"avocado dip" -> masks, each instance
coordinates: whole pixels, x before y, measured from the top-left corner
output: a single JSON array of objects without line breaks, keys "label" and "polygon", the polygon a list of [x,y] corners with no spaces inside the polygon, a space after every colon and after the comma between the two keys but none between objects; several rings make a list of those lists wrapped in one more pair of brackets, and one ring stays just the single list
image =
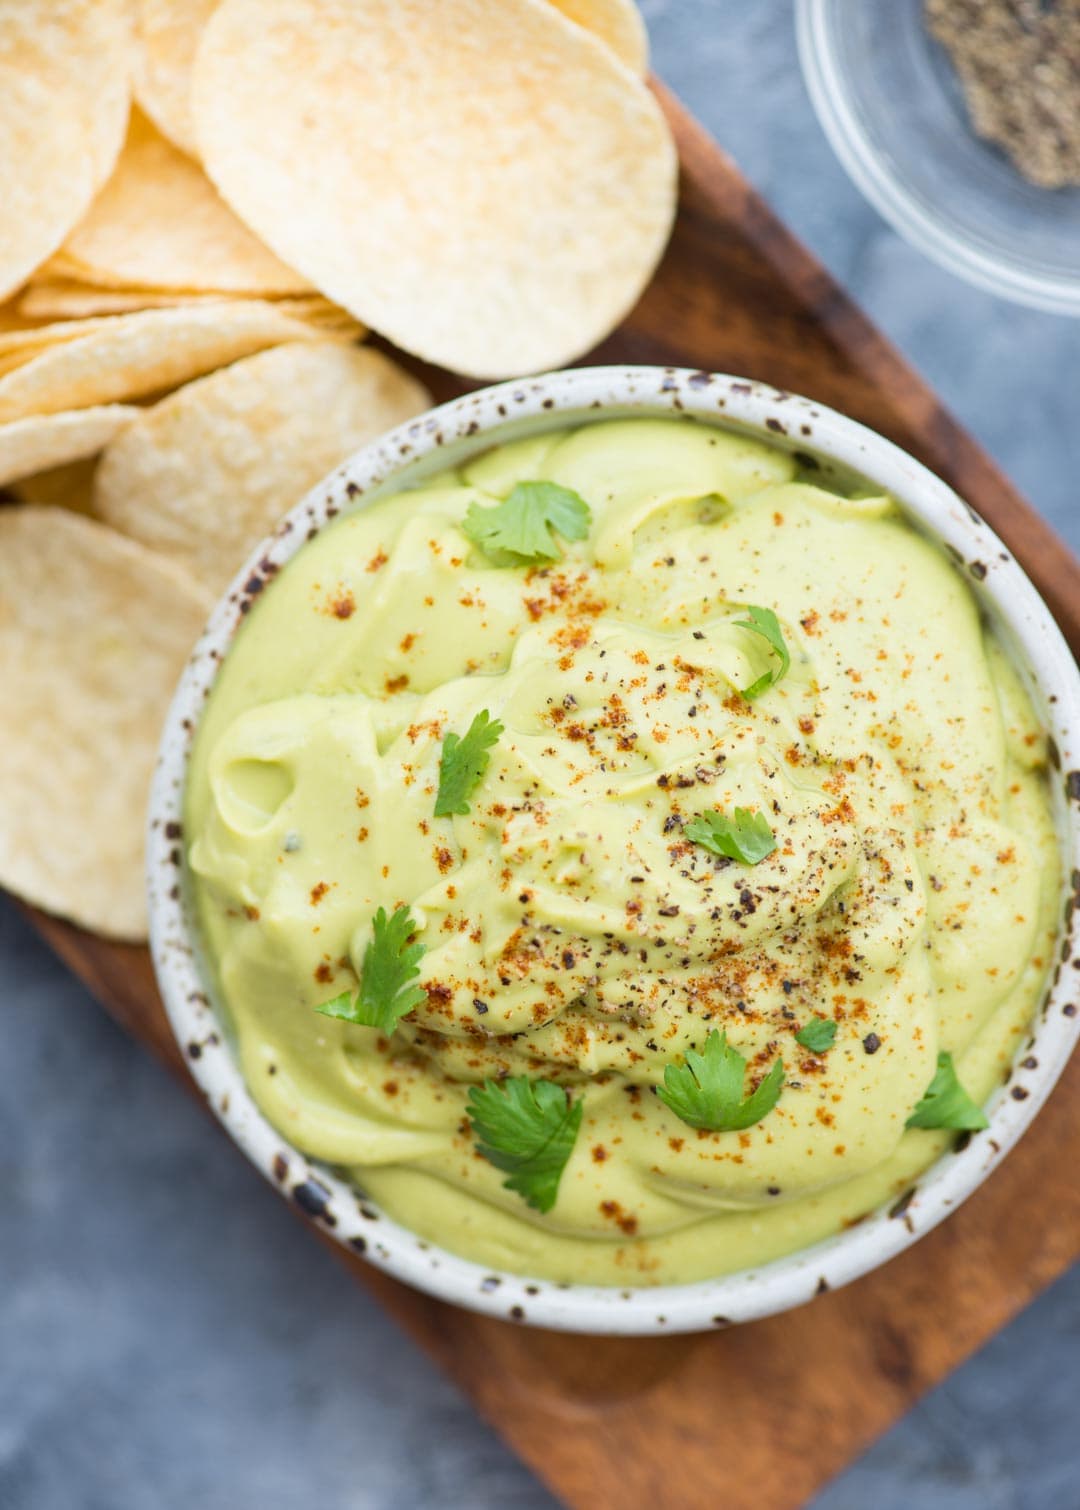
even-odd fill
[{"label": "avocado dip", "polygon": [[386,1213],[427,1239],[485,1265],[567,1282],[623,1285],[686,1282],[758,1265],[832,1234],[899,1194],[962,1133],[986,1125],[979,1105],[1002,1080],[1037,1005],[1053,949],[1059,877],[1040,734],[1020,681],[956,568],[883,497],[825,487],[783,450],[688,419],[601,421],[503,445],[417,489],[379,498],[314,535],[254,602],[213,687],[192,753],[185,819],[188,866],[205,947],[251,1094],[270,1122],[303,1152],[343,1168]]}]

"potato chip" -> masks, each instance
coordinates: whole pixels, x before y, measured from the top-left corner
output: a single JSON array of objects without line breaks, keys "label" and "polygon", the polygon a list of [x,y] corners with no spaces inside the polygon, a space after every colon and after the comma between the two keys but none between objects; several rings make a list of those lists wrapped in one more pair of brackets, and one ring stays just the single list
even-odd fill
[{"label": "potato chip", "polygon": [[0,425],[0,486],[56,466],[97,454],[122,426],[141,412],[133,406],[108,405],[56,414],[37,415]]},{"label": "potato chip", "polygon": [[97,457],[89,457],[42,471],[12,483],[5,489],[15,498],[24,502],[53,505],[86,514],[92,513],[92,485],[97,462]]},{"label": "potato chip", "polygon": [[52,253],[83,214],[113,166],[122,143],[129,101],[130,32],[123,0],[0,0],[0,300],[16,288]]},{"label": "potato chip", "polygon": [[89,282],[112,287],[164,288],[249,294],[306,292],[307,281],[280,262],[236,217],[224,203],[200,167],[159,134],[140,112],[133,110],[126,142],[113,174],[85,216],[67,238],[55,263],[71,275]]},{"label": "potato chip", "polygon": [[221,301],[227,297],[219,293],[104,288],[69,278],[36,278],[27,285],[18,300],[18,310],[22,315],[47,320],[78,319],[109,314],[129,313],[148,308],[160,308]]},{"label": "potato chip", "polygon": [[638,75],[644,76],[648,68],[648,38],[643,20],[633,0],[551,0],[554,5],[569,19],[593,33],[603,41],[625,65]]},{"label": "potato chip", "polygon": [[15,300],[10,300],[0,307],[0,338],[6,334],[14,332],[23,332],[37,327],[42,321],[34,317],[29,317],[19,309]]},{"label": "potato chip", "polygon": [[0,331],[0,373],[25,361],[47,348],[87,335],[106,326],[108,321],[98,318],[79,321],[42,322],[36,320],[16,322]]},{"label": "potato chip", "polygon": [[218,0],[135,0],[135,70],[134,89],[137,102],[164,135],[185,152],[195,156],[198,150],[189,106],[191,71],[197,45],[202,29]]},{"label": "potato chip", "polygon": [[331,298],[411,352],[481,378],[560,366],[590,348],[616,325],[643,290],[667,241],[675,206],[677,156],[654,96],[598,40],[540,0],[274,0],[224,0],[205,27],[194,70],[192,104],[203,160],[225,198],[267,244]]},{"label": "potato chip", "polygon": [[0,741],[0,884],[32,903],[109,936],[135,940],[145,935],[143,852],[148,787],[161,726],[175,683],[206,616],[207,600],[176,567],[94,521],[54,508],[0,507],[0,723],[19,734]]},{"label": "potato chip", "polygon": [[[43,268],[25,287],[13,308],[18,312],[11,321],[12,330],[38,330],[44,322],[85,320],[112,314],[129,313],[151,308],[169,308],[187,305],[229,302],[229,296],[205,291],[125,289],[106,288],[66,277],[42,277]],[[364,327],[345,311],[320,295],[312,293],[273,298],[273,305],[279,312],[325,329],[333,329],[357,338],[366,332]],[[6,369],[7,359],[3,352],[3,332],[7,327],[0,322],[0,374]],[[34,342],[23,342],[22,349],[32,346]],[[55,262],[53,258],[44,268],[51,268]]]},{"label": "potato chip", "polygon": [[282,313],[315,327],[324,333],[332,333],[356,340],[368,335],[367,327],[357,320],[346,310],[320,295],[314,294],[277,300],[274,307]]},{"label": "potato chip", "polygon": [[[270,346],[287,341],[318,339],[321,332],[261,301],[237,301],[145,311],[84,322],[91,329],[71,339],[58,333],[52,344],[32,349],[30,357],[0,376],[0,421],[120,401],[159,392]],[[40,335],[55,326],[24,334]],[[17,333],[5,339],[14,344]]]},{"label": "potato chip", "polygon": [[173,558],[213,591],[222,590],[252,548],[311,487],[362,444],[429,407],[432,399],[422,386],[377,350],[329,342],[278,346],[186,386],[142,413],[103,454],[94,481],[94,512],[114,527]]}]

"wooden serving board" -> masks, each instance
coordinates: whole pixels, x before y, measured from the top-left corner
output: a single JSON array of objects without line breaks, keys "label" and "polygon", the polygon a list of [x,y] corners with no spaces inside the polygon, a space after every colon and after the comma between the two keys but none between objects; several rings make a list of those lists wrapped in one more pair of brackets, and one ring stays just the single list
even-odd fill
[{"label": "wooden serving board", "polygon": [[[1080,1256],[1080,1055],[1021,1145],[958,1214],[882,1270],[799,1311],[732,1330],[695,1337],[596,1340],[533,1331],[479,1317],[413,1293],[342,1252],[342,1260],[454,1378],[513,1447],[569,1506],[598,1510],[643,1508],[773,1510],[798,1506]],[[675,364],[739,373],[811,396],[867,423],[907,448],[958,489],[1001,534],[1043,592],[1074,649],[1080,652],[1080,565],[817,263],[774,217],[720,150],[668,95],[659,91],[680,143],[683,182],[675,237],[652,286],[628,321],[591,360]],[[146,950],[112,945],[31,911],[34,923],[123,1026],[190,1082],[160,1006]],[[426,372],[442,397],[461,390],[458,380]]]}]

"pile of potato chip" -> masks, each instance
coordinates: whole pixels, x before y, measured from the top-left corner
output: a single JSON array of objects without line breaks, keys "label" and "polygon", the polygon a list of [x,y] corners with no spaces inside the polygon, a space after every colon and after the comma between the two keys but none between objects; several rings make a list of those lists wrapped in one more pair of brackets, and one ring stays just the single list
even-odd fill
[{"label": "pile of potato chip", "polygon": [[305,492],[360,445],[430,406],[424,385],[362,338],[372,328],[412,355],[480,379],[561,366],[596,345],[636,303],[665,246],[674,214],[677,157],[661,112],[644,82],[647,39],[633,0],[0,0],[0,716],[0,886],[112,938],[139,939],[145,934],[142,864],[145,800],[159,730],[178,675],[211,605],[255,545]]}]

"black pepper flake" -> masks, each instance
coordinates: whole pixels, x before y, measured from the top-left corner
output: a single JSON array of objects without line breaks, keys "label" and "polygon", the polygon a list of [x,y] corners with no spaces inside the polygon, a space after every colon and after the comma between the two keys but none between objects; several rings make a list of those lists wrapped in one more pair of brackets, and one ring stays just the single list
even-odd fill
[{"label": "black pepper flake", "polygon": [[1017,1101],[1021,1101],[1026,1100],[1031,1093],[1025,1088],[1019,1085],[1012,1088],[1010,1094],[1012,1098]]},{"label": "black pepper flake", "polygon": [[877,1052],[881,1045],[881,1041],[879,1037],[876,1033],[871,1032],[864,1037],[863,1042],[863,1046],[866,1053],[871,1055]]},{"label": "black pepper flake", "polygon": [[473,1005],[477,1013],[481,1015],[487,1014],[489,1010],[488,1004],[478,998],[473,1000]]}]

